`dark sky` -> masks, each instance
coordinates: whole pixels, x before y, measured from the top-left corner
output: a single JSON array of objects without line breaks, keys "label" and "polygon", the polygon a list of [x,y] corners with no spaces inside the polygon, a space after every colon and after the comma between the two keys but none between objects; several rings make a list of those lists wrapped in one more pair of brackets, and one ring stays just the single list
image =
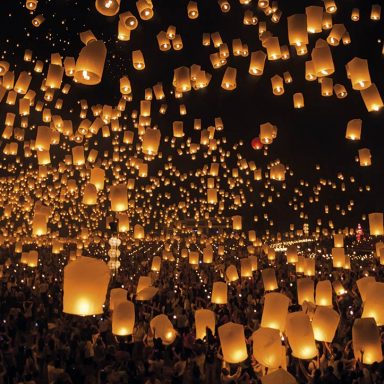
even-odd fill
[{"label": "dark sky", "polygon": [[[205,125],[210,125],[215,117],[221,116],[225,126],[225,135],[230,143],[244,139],[243,155],[260,165],[277,158],[292,168],[294,175],[286,182],[293,188],[300,179],[308,180],[312,187],[322,177],[336,181],[337,172],[342,172],[346,177],[355,176],[360,186],[368,184],[373,188],[370,194],[359,193],[353,185],[346,194],[331,189],[321,196],[325,205],[355,199],[356,207],[351,215],[345,218],[334,218],[341,226],[348,225],[355,226],[364,212],[383,211],[384,176],[383,145],[383,112],[368,114],[358,91],[353,91],[343,66],[355,56],[368,59],[371,77],[382,94],[384,90],[384,67],[382,51],[384,36],[383,21],[373,22],[369,18],[372,1],[337,1],[338,10],[333,23],[344,23],[351,36],[352,44],[331,48],[336,68],[334,83],[340,82],[348,90],[348,98],[342,99],[321,97],[319,83],[304,80],[305,62],[310,56],[297,57],[292,46],[290,61],[266,62],[265,74],[259,78],[248,75],[249,57],[230,57],[228,65],[238,69],[237,88],[233,93],[222,90],[220,84],[225,67],[214,71],[209,60],[209,54],[217,51],[212,47],[202,47],[202,33],[219,31],[230,47],[233,38],[241,38],[242,42],[248,44],[250,52],[261,49],[257,26],[243,26],[242,19],[245,8],[256,10],[255,1],[249,6],[241,6],[238,1],[230,0],[232,8],[228,14],[221,13],[215,0],[198,0],[200,17],[196,20],[186,18],[186,0],[154,0],[155,17],[147,22],[139,20],[139,27],[132,33],[130,42],[116,42],[118,16],[108,18],[95,11],[94,1],[40,0],[35,15],[42,13],[47,19],[39,29],[31,25],[32,16],[24,7],[24,1],[0,1],[0,48],[6,59],[19,68],[23,68],[22,59],[25,47],[31,49],[35,58],[48,59],[53,52],[76,57],[82,46],[78,33],[90,29],[100,39],[106,42],[108,53],[102,84],[91,88],[75,84],[71,93],[71,100],[86,98],[90,104],[103,103],[117,103],[120,97],[118,83],[120,77],[126,73],[131,80],[135,105],[143,97],[144,89],[162,81],[167,92],[171,91],[173,69],[183,65],[200,64],[204,70],[214,74],[209,87],[198,92],[190,92],[183,99],[189,110],[184,123],[192,131],[193,118],[202,118]],[[306,5],[323,5],[322,1],[278,1],[283,14],[279,24],[268,23],[268,29],[278,36],[281,44],[288,44],[286,17],[296,13],[303,13]],[[250,142],[259,132],[259,125],[268,121],[278,126],[278,137],[269,150],[268,158],[251,148]],[[184,47],[182,51],[159,52],[155,35],[171,24],[175,25],[183,40]],[[285,86],[285,95],[278,97],[272,94],[270,79],[275,74],[281,75],[288,70],[294,79],[293,84]],[[362,140],[358,143],[346,141],[345,136],[346,123],[355,117],[363,120]],[[157,115],[154,119],[163,132],[171,132],[172,121],[179,118],[177,112],[178,102],[169,101],[169,113],[165,116]],[[358,148],[370,147],[373,158],[371,168],[362,168],[354,161]],[[142,49],[147,66],[143,72],[132,69],[131,52],[136,49]],[[286,208],[287,199],[270,208],[279,212],[279,220],[292,222]],[[305,98],[305,109],[293,110],[292,94],[301,91]],[[360,22],[354,23],[349,19],[353,7],[360,7]],[[136,13],[134,2],[122,0],[121,12],[129,9]],[[328,30],[320,34],[310,35],[310,48],[317,38],[327,38]],[[265,15],[257,11],[258,20],[268,20]],[[315,172],[315,164],[321,164],[321,172]],[[321,206],[318,212],[314,213],[313,218],[320,216]],[[3,121],[4,113],[0,108],[0,120]],[[198,137],[196,133],[188,132],[193,137]]]}]

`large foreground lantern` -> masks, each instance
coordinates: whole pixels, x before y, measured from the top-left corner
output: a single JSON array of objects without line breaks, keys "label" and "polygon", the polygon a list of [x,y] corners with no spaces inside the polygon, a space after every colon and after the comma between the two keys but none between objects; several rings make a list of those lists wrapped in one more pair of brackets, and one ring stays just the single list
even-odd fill
[{"label": "large foreground lantern", "polygon": [[299,312],[289,313],[287,317],[286,334],[288,338],[289,344],[292,349],[293,356],[302,359],[311,359],[317,355],[317,350],[315,342],[313,330],[310,321],[309,316],[300,310]]},{"label": "large foreground lantern", "polygon": [[352,343],[354,354],[356,359],[360,360],[364,364],[372,364],[375,362],[381,362],[383,358],[382,353],[381,343],[379,329],[376,324],[375,320],[372,318],[362,318],[358,319],[355,319],[352,329]]},{"label": "large foreground lantern", "polygon": [[253,346],[253,355],[257,361],[266,367],[270,368],[275,369],[279,368],[282,364],[281,360],[282,358],[282,353],[281,349],[282,347],[281,341],[280,334],[279,330],[271,328],[264,328],[263,327],[255,331],[252,336]]},{"label": "large foreground lantern", "polygon": [[173,343],[176,337],[176,332],[171,322],[165,314],[161,314],[154,317],[150,322],[150,327],[153,333],[155,338],[161,338],[163,345],[169,345]]},{"label": "large foreground lantern", "polygon": [[83,257],[68,264],[64,269],[64,283],[63,312],[65,313],[84,316],[102,314],[110,276],[110,271],[106,263],[101,260],[88,257]]},{"label": "large foreground lantern", "polygon": [[125,336],[132,335],[134,327],[135,321],[135,311],[134,304],[130,301],[123,301],[118,304],[113,312],[112,319],[112,334],[120,336]]},{"label": "large foreground lantern", "polygon": [[246,343],[244,333],[244,329],[243,325],[234,323],[232,322],[228,322],[218,328],[218,333],[223,354],[223,358],[227,363],[236,364],[240,363],[248,357],[247,352]]},{"label": "large foreground lantern", "polygon": [[361,278],[356,281],[356,284],[358,288],[362,301],[365,302],[370,285],[375,283],[376,282],[375,277],[371,276],[366,276]]},{"label": "large foreground lantern", "polygon": [[288,313],[289,302],[290,302],[289,298],[283,294],[273,292],[265,295],[263,311],[261,322],[261,326],[276,329],[282,332],[285,330],[286,320]]},{"label": "large foreground lantern", "polygon": [[384,283],[375,282],[368,285],[365,302],[364,303],[364,307],[363,312],[361,316],[363,318],[370,318],[368,317],[374,318],[378,326],[384,326],[384,308],[382,303],[384,292]]},{"label": "large foreground lantern", "polygon": [[331,308],[320,306],[318,306],[313,317],[312,321],[312,325],[315,339],[318,341],[322,341],[332,343],[334,337],[340,320],[340,315],[336,311]]},{"label": "large foreground lantern", "polygon": [[199,309],[195,311],[196,338],[196,339],[200,339],[203,340],[206,335],[206,328],[209,328],[212,332],[214,335],[215,331],[215,327],[216,323],[215,314],[213,311],[206,309]]}]

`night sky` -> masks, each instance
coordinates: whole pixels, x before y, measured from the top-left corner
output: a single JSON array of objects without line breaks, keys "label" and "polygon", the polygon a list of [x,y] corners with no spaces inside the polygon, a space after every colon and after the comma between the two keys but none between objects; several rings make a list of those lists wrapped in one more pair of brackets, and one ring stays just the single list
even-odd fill
[{"label": "night sky", "polygon": [[[71,78],[64,77],[63,83],[73,84],[70,94],[65,97],[61,116],[72,119],[75,127],[80,123],[78,100],[87,99],[89,105],[98,104],[116,105],[120,99],[119,78],[126,74],[131,80],[134,101],[127,104],[126,116],[138,107],[146,89],[162,81],[167,98],[168,110],[164,116],[158,112],[161,101],[152,101],[152,124],[158,126],[163,136],[172,135],[172,121],[181,119],[178,113],[179,103],[185,103],[188,113],[183,118],[185,135],[199,141],[200,133],[193,130],[193,120],[200,117],[205,128],[213,123],[215,117],[222,117],[225,126],[224,135],[229,146],[240,141],[245,143],[237,149],[248,161],[253,160],[257,166],[265,168],[267,164],[278,159],[293,171],[292,177],[287,174],[286,189],[276,186],[282,195],[265,208],[260,207],[262,183],[251,192],[247,191],[247,201],[253,203],[251,207],[243,206],[240,211],[248,221],[248,226],[263,229],[268,228],[268,223],[262,220],[251,224],[253,216],[261,218],[266,211],[273,220],[275,230],[286,231],[291,222],[299,228],[308,221],[313,231],[317,218],[322,218],[326,227],[327,220],[333,220],[336,228],[356,227],[361,220],[362,214],[384,211],[384,199],[383,111],[368,113],[359,92],[353,90],[345,70],[345,64],[355,57],[367,59],[372,80],[377,86],[380,93],[384,93],[383,21],[370,21],[371,6],[379,1],[338,1],[333,23],[344,23],[351,37],[351,44],[331,47],[336,70],[332,77],[335,83],[343,83],[349,95],[344,99],[321,96],[320,85],[317,81],[309,82],[305,80],[305,61],[310,60],[310,53],[304,56],[297,56],[294,47],[290,47],[291,59],[266,62],[264,74],[259,77],[249,75],[248,70],[250,57],[229,57],[227,65],[219,69],[213,69],[208,55],[218,51],[212,46],[202,47],[202,33],[218,31],[231,50],[232,39],[238,38],[249,46],[249,52],[263,49],[258,34],[258,26],[247,26],[242,23],[244,11],[251,8],[260,21],[267,20],[267,29],[280,38],[280,45],[288,45],[287,16],[305,12],[305,7],[311,5],[323,5],[323,1],[278,1],[282,16],[280,22],[275,24],[257,8],[257,1],[245,6],[234,0],[230,0],[231,11],[223,14],[215,0],[198,0],[199,19],[188,20],[185,0],[154,0],[154,17],[148,21],[139,20],[139,27],[131,33],[131,40],[127,42],[117,40],[118,15],[107,18],[96,11],[94,1],[40,0],[36,10],[31,14],[25,7],[25,1],[0,1],[0,36],[1,60],[8,60],[16,73],[24,69],[32,72],[33,64],[23,62],[24,49],[32,49],[34,59],[49,61],[51,53],[59,52],[62,57],[69,56],[77,57],[83,45],[78,33],[89,29],[107,45],[107,55],[102,82],[95,86],[87,86],[73,83]],[[197,64],[213,75],[209,86],[201,90],[188,92],[178,101],[173,96],[172,77],[175,68]],[[305,207],[308,218],[302,221],[288,204],[295,195],[294,190],[303,179],[309,185],[300,187],[304,194],[298,200],[306,202],[321,178],[337,183],[337,188],[326,187],[322,189],[319,202]],[[259,134],[259,124],[270,122],[278,127],[278,137],[269,148],[267,156],[251,148],[251,140]],[[173,24],[182,37],[184,48],[180,51],[160,52],[155,35]],[[293,78],[293,84],[285,84],[285,94],[278,97],[272,94],[270,78],[277,73],[281,76],[288,70]],[[362,137],[357,143],[349,141],[344,137],[348,121],[357,117],[363,120]],[[228,93],[220,87],[226,66],[237,67],[237,89]],[[175,154],[172,162],[182,171],[195,170],[210,162],[200,156],[195,160],[186,161]],[[359,148],[370,148],[372,155],[372,167],[361,167],[355,160]],[[145,57],[146,69],[137,72],[132,66],[131,51],[141,49]],[[305,109],[293,109],[292,94],[302,92],[305,99]],[[350,200],[355,200],[353,210],[343,217],[334,208],[338,203],[344,209]],[[135,2],[121,0],[120,13],[129,10],[137,16]],[[318,34],[309,34],[309,53],[319,37],[326,39],[329,30]],[[20,164],[11,171],[2,168],[2,176],[17,176],[23,168],[23,155]],[[43,14],[46,20],[39,28],[32,27],[31,21],[37,14]],[[176,204],[180,199],[178,187],[170,189],[172,197],[169,203]],[[360,22],[350,21],[351,10],[356,7],[360,9]],[[9,107],[0,103],[0,120],[2,125]],[[95,139],[100,141],[100,148],[107,149],[111,147],[111,141],[92,138],[89,147]],[[38,90],[43,76],[34,76],[31,87]],[[339,172],[345,176],[346,192],[340,190]],[[30,124],[40,125],[38,113],[31,113]],[[152,168],[162,169],[165,159],[155,159]],[[235,167],[236,149],[226,163],[230,167]],[[173,153],[163,141],[159,149],[165,153]],[[324,216],[324,205],[329,205],[331,213]],[[36,133],[30,129],[25,137],[34,138]],[[3,165],[12,162],[12,158],[3,157]],[[368,184],[372,191],[359,192],[359,187],[366,189]],[[132,129],[132,122],[128,117],[124,123]],[[355,176],[356,183],[349,182],[350,176]],[[236,213],[230,210],[224,214],[230,216]],[[315,168],[317,163],[321,166],[318,172]],[[3,139],[0,149],[7,143]]]}]

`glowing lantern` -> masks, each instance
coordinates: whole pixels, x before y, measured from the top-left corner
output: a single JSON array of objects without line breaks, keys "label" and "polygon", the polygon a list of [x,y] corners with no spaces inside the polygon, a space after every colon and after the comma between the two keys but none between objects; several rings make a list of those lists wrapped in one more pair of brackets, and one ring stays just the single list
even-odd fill
[{"label": "glowing lantern", "polygon": [[97,189],[95,185],[90,183],[89,183],[85,185],[84,189],[83,200],[83,204],[88,205],[93,205],[97,204]]},{"label": "glowing lantern", "polygon": [[316,286],[316,305],[321,306],[332,306],[332,286],[330,281],[328,280],[322,280],[324,281],[319,281]]},{"label": "glowing lantern", "polygon": [[281,58],[281,50],[278,37],[270,37],[263,42],[263,46],[267,49],[268,60],[272,61],[277,60]]},{"label": "glowing lantern", "polygon": [[153,260],[152,258],[151,271],[158,272],[160,271],[161,267],[161,258],[158,256],[154,256]]},{"label": "glowing lantern", "polygon": [[265,295],[263,311],[261,322],[261,326],[265,328],[271,328],[276,329],[282,332],[285,330],[286,318],[288,313],[289,301],[290,301],[288,297],[280,293],[271,292]]},{"label": "glowing lantern", "polygon": [[241,260],[240,258],[241,268],[241,277],[252,277],[252,266],[251,261],[247,258],[242,258]]},{"label": "glowing lantern", "polygon": [[157,129],[147,128],[143,137],[142,147],[143,153],[151,155],[153,155],[157,154],[160,142],[161,136],[161,131]]},{"label": "glowing lantern", "polygon": [[352,88],[356,90],[363,90],[371,86],[371,79],[368,66],[368,60],[362,59],[356,57],[347,63],[346,67],[352,84]]},{"label": "glowing lantern", "polygon": [[279,163],[272,166],[271,165],[270,174],[270,178],[273,180],[284,181],[285,179],[285,172],[286,172],[284,164]]},{"label": "glowing lantern", "polygon": [[226,275],[227,281],[231,282],[235,281],[239,279],[239,276],[236,267],[233,265],[229,265],[226,270]]},{"label": "glowing lantern", "polygon": [[211,246],[207,247],[206,246],[203,250],[203,263],[208,264],[213,262],[213,250]]},{"label": "glowing lantern", "polygon": [[103,169],[96,167],[91,170],[90,183],[96,186],[97,190],[99,191],[104,189],[104,184],[105,172]]},{"label": "glowing lantern", "polygon": [[380,94],[376,86],[373,82],[369,87],[363,90],[361,90],[361,95],[368,111],[369,112],[379,111],[384,105]]},{"label": "glowing lantern", "polygon": [[199,253],[196,251],[191,251],[189,254],[189,264],[194,265],[198,265],[199,263]]},{"label": "glowing lantern", "polygon": [[296,109],[300,109],[304,107],[304,97],[302,93],[295,93],[293,96],[293,100],[294,108]]},{"label": "glowing lantern", "polygon": [[134,232],[133,235],[134,239],[138,239],[139,240],[144,239],[145,235],[144,228],[139,224],[135,224],[134,228]]},{"label": "glowing lantern", "polygon": [[94,259],[89,257],[83,257],[68,264],[64,269],[64,284],[63,313],[85,316],[90,315],[97,315],[103,313],[103,305],[105,301],[110,276],[110,272],[106,263],[101,260]]},{"label": "glowing lantern", "polygon": [[188,18],[193,19],[194,19],[198,18],[199,14],[198,9],[197,2],[193,1],[189,1],[187,6],[187,10]]},{"label": "glowing lantern", "polygon": [[297,279],[297,286],[298,304],[301,305],[306,301],[311,303],[315,303],[314,296],[314,282],[312,279],[308,278],[299,278],[301,279]]},{"label": "glowing lantern", "polygon": [[335,70],[331,51],[327,43],[323,39],[317,40],[315,48],[312,51],[311,56],[314,67],[315,73],[317,77],[321,77],[328,76],[334,73]]},{"label": "glowing lantern", "polygon": [[144,57],[141,51],[142,50],[134,50],[136,51],[132,51],[132,59],[133,67],[137,70],[143,70],[145,67]]},{"label": "glowing lantern", "polygon": [[75,81],[87,85],[95,85],[100,83],[102,78],[106,56],[107,51],[104,42],[97,40],[89,42],[85,47],[83,47],[76,62],[74,77]]},{"label": "glowing lantern", "polygon": [[40,27],[40,26],[45,20],[44,16],[41,14],[32,19],[32,25],[37,28]]},{"label": "glowing lantern", "polygon": [[135,319],[135,311],[134,304],[130,301],[124,301],[117,304],[113,312],[112,317],[112,334],[119,336],[125,336],[132,335],[134,327]]},{"label": "glowing lantern", "polygon": [[150,322],[150,327],[153,333],[155,338],[161,338],[163,345],[169,345],[173,343],[176,337],[176,333],[171,322],[165,314],[161,314],[154,317]]},{"label": "glowing lantern", "polygon": [[356,284],[358,288],[362,301],[365,302],[370,285],[371,285],[377,282],[376,281],[374,277],[370,276],[366,276],[356,280]]},{"label": "glowing lantern", "polygon": [[72,151],[73,165],[78,166],[84,165],[85,163],[84,151],[84,147],[82,146],[74,146],[76,147],[72,147]]},{"label": "glowing lantern", "polygon": [[288,263],[292,263],[294,264],[298,262],[298,258],[297,247],[294,245],[287,247],[287,261]]},{"label": "glowing lantern", "polygon": [[282,348],[280,334],[279,330],[270,328],[264,328],[260,328],[252,334],[253,348],[253,355],[257,361],[266,367],[270,368],[275,369],[279,368],[282,364],[281,363],[282,356],[281,349]]},{"label": "glowing lantern", "polygon": [[232,216],[232,226],[233,230],[242,230],[242,217],[238,215],[234,216]]},{"label": "glowing lantern", "polygon": [[381,16],[381,6],[378,4],[372,4],[371,12],[370,17],[370,19],[376,21],[380,20]]},{"label": "glowing lantern", "polygon": [[265,292],[266,291],[272,291],[278,288],[278,286],[275,274],[275,270],[272,268],[268,268],[263,270],[262,271],[262,278]]},{"label": "glowing lantern", "polygon": [[369,284],[367,289],[363,312],[361,316],[363,318],[374,318],[378,326],[384,325],[384,313],[381,301],[383,296],[384,288],[384,283],[374,282]]},{"label": "glowing lantern", "polygon": [[226,90],[234,90],[236,87],[236,76],[237,72],[236,68],[231,67],[227,67],[222,80],[221,87]]},{"label": "glowing lantern", "polygon": [[120,0],[96,0],[95,4],[96,10],[100,13],[105,16],[113,16],[117,14],[119,10],[120,6]]},{"label": "glowing lantern", "polygon": [[127,185],[123,184],[117,184],[119,185],[115,185],[111,186],[110,191],[109,197],[111,204],[111,210],[117,212],[119,212],[127,210],[128,208]]},{"label": "glowing lantern", "polygon": [[322,31],[323,8],[324,7],[316,6],[310,6],[305,8],[306,13],[307,17],[307,31],[310,33],[321,33]]},{"label": "glowing lantern", "polygon": [[286,334],[288,338],[289,344],[292,350],[292,355],[300,359],[311,359],[317,355],[317,350],[315,342],[314,335],[310,320],[308,315],[301,311],[297,312],[289,313],[287,317],[286,330]]},{"label": "glowing lantern", "polygon": [[196,335],[196,339],[200,339],[203,340],[206,336],[206,328],[208,328],[212,331],[213,335],[215,332],[215,325],[216,323],[215,314],[213,311],[206,309],[199,309],[195,311],[195,319]]},{"label": "glowing lantern", "polygon": [[48,234],[47,233],[47,218],[46,214],[36,213],[33,218],[32,231],[32,235],[36,236],[40,236]]},{"label": "glowing lantern", "polygon": [[124,289],[120,288],[112,288],[110,292],[110,303],[109,307],[111,311],[113,311],[119,303],[127,301],[127,297],[128,291]]},{"label": "glowing lantern", "polygon": [[231,364],[237,364],[243,361],[248,357],[244,333],[244,329],[243,325],[234,323],[232,322],[228,322],[218,328],[218,333],[224,361]]},{"label": "glowing lantern", "polygon": [[332,284],[334,290],[337,296],[338,295],[342,295],[346,293],[346,291],[340,281],[334,281]]},{"label": "glowing lantern", "polygon": [[288,36],[290,45],[300,47],[309,43],[307,29],[307,16],[304,14],[297,14],[287,17],[288,29]]},{"label": "glowing lantern", "polygon": [[280,368],[276,370],[261,377],[261,383],[264,384],[297,384],[297,382],[294,376],[293,376],[288,372],[284,369]]},{"label": "glowing lantern", "polygon": [[153,16],[154,14],[153,9],[153,5],[151,0],[138,0],[136,3],[136,7],[138,11],[139,15],[142,20],[150,20]]},{"label": "glowing lantern", "polygon": [[260,139],[259,137],[255,137],[253,140],[252,138],[251,145],[254,150],[261,150],[263,148],[263,144]]},{"label": "glowing lantern", "polygon": [[279,96],[283,94],[284,94],[284,88],[283,79],[281,76],[277,75],[276,75],[271,78],[272,89],[274,95]]},{"label": "glowing lantern", "polygon": [[361,135],[362,121],[361,119],[353,119],[348,122],[346,133],[346,138],[350,140],[360,140]]},{"label": "glowing lantern", "polygon": [[373,318],[361,318],[359,319],[355,319],[352,329],[352,343],[355,359],[360,360],[364,364],[372,364],[375,362],[381,362],[383,358],[382,353],[380,333],[375,321]]},{"label": "glowing lantern", "polygon": [[367,148],[361,148],[363,149],[359,149],[358,152],[360,166],[371,166],[371,153],[369,149]]},{"label": "glowing lantern", "polygon": [[342,248],[332,248],[333,267],[336,268],[343,268],[343,267],[345,263],[345,257],[344,248],[340,247]]},{"label": "glowing lantern", "polygon": [[263,51],[259,50],[260,51],[252,52],[251,55],[250,64],[249,68],[249,72],[251,75],[255,75],[260,76],[262,75],[264,71],[265,61],[267,56]]},{"label": "glowing lantern", "polygon": [[227,284],[224,282],[214,282],[213,285],[211,298],[211,302],[215,304],[227,304]]},{"label": "glowing lantern", "polygon": [[315,340],[332,343],[340,320],[340,315],[336,311],[331,308],[319,306],[316,310],[312,320],[312,324]]}]

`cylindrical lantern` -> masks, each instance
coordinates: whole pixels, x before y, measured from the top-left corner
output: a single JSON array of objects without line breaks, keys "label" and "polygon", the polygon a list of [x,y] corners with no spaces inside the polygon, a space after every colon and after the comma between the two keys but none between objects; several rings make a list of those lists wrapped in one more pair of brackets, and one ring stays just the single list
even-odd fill
[{"label": "cylindrical lantern", "polygon": [[134,327],[135,321],[135,311],[134,304],[130,301],[123,301],[118,303],[115,308],[112,315],[112,334],[119,336],[125,336],[132,335]]},{"label": "cylindrical lantern", "polygon": [[112,288],[110,292],[110,303],[109,307],[112,312],[119,303],[127,301],[127,297],[128,291],[122,288]]},{"label": "cylindrical lantern", "polygon": [[171,322],[165,314],[161,314],[154,317],[150,322],[150,327],[153,333],[155,338],[161,338],[163,345],[169,345],[173,343],[176,337],[176,333]]},{"label": "cylindrical lantern", "polygon": [[272,291],[278,288],[278,286],[275,274],[275,270],[272,268],[268,268],[263,270],[262,271],[262,278],[265,292],[266,291]]},{"label": "cylindrical lantern", "polygon": [[312,324],[315,340],[332,343],[340,320],[340,315],[336,311],[331,308],[320,306],[318,306],[312,320]]},{"label": "cylindrical lantern", "polygon": [[248,357],[247,352],[246,343],[244,333],[244,329],[243,325],[234,323],[232,322],[228,322],[218,328],[218,333],[224,361],[231,364],[237,364],[242,362]]},{"label": "cylindrical lantern", "polygon": [[211,298],[211,302],[215,304],[227,304],[227,284],[224,282],[214,282],[213,285]]},{"label": "cylindrical lantern", "polygon": [[206,309],[199,309],[195,311],[195,319],[196,335],[196,339],[199,339],[203,340],[206,336],[206,328],[209,328],[212,332],[214,335],[215,331],[215,327],[216,323],[215,314],[213,311]]},{"label": "cylindrical lantern", "polygon": [[306,301],[311,303],[315,303],[314,296],[314,281],[310,278],[299,278],[301,279],[297,279],[297,286],[298,304],[301,305]]},{"label": "cylindrical lantern", "polygon": [[127,188],[126,184],[117,184],[119,185],[115,185],[111,186],[110,191],[109,197],[111,204],[111,210],[117,212],[119,212],[124,211],[128,209],[128,203]]},{"label": "cylindrical lantern", "polygon": [[267,328],[271,328],[279,330],[280,332],[284,332],[286,323],[286,318],[288,313],[288,309],[290,300],[286,295],[279,293],[272,292],[265,295],[263,311],[261,322],[261,326]]},{"label": "cylindrical lantern", "polygon": [[348,122],[347,127],[346,134],[346,138],[350,140],[360,140],[361,135],[362,121],[361,119],[353,119]]},{"label": "cylindrical lantern", "polygon": [[332,285],[330,281],[328,280],[322,280],[324,281],[319,281],[316,286],[316,305],[321,306],[328,306],[332,307]]},{"label": "cylindrical lantern", "polygon": [[373,236],[383,236],[384,234],[383,214],[384,213],[371,213],[368,215],[369,221],[370,234]]},{"label": "cylindrical lantern", "polygon": [[258,362],[264,366],[273,369],[279,368],[282,364],[282,355],[281,350],[282,346],[281,341],[280,334],[279,330],[270,328],[264,328],[260,328],[252,334],[253,348],[253,355]]},{"label": "cylindrical lantern", "polygon": [[335,268],[343,268],[345,264],[345,257],[344,248],[332,248],[332,252],[333,266]]}]

